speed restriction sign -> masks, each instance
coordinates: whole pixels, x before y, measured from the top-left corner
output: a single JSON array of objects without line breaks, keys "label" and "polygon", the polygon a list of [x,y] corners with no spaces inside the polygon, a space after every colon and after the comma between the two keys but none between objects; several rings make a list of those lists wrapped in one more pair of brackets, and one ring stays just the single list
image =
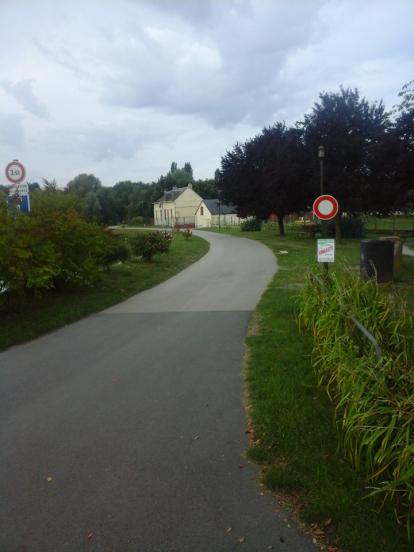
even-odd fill
[{"label": "speed restriction sign", "polygon": [[18,160],[14,160],[6,166],[5,172],[6,178],[13,184],[19,184],[25,179],[26,173],[25,167]]}]

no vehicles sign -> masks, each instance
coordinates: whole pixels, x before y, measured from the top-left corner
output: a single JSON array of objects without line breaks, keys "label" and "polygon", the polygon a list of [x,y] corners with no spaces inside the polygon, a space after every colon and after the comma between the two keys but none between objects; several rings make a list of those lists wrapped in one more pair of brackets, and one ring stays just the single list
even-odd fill
[{"label": "no vehicles sign", "polygon": [[335,239],[317,239],[317,258],[318,262],[335,262]]}]

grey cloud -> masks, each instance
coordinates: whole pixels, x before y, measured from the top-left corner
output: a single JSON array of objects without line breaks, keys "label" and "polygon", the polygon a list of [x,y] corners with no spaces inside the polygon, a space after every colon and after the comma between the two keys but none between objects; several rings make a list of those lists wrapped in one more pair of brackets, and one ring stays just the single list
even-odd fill
[{"label": "grey cloud", "polygon": [[9,146],[17,151],[20,151],[24,149],[25,141],[25,134],[21,118],[21,116],[12,114],[4,114],[0,113],[0,143],[4,144]]},{"label": "grey cloud", "polygon": [[[299,46],[307,44],[313,31],[313,22],[317,15],[317,3],[311,7],[306,2],[292,6],[285,2],[275,5],[269,1],[256,2],[232,2],[230,9],[220,10],[222,17],[215,20],[215,25],[202,35],[192,26],[172,28],[160,23],[159,28],[146,28],[146,40],[131,42],[125,36],[123,56],[119,58],[116,77],[108,76],[103,82],[104,87],[103,98],[111,105],[138,108],[151,107],[168,114],[188,114],[198,116],[216,126],[231,124],[243,121],[259,125],[275,110],[274,93],[278,74],[289,54],[294,52]],[[172,5],[160,1],[155,4],[158,9],[174,11]],[[183,12],[182,5],[188,7],[189,3],[173,4],[175,14]],[[209,2],[210,12],[222,5],[215,2]],[[112,55],[117,56],[117,52],[112,51],[109,55],[109,62]]]},{"label": "grey cloud", "polygon": [[122,159],[126,160],[130,159],[143,147],[148,145],[151,141],[155,140],[155,136],[150,130],[126,124],[111,125],[107,124],[98,124],[85,128],[61,128],[52,132],[48,132],[43,135],[43,140],[51,145],[58,153],[71,155],[75,154],[84,156],[98,162],[106,160]]},{"label": "grey cloud", "polygon": [[2,80],[0,84],[3,88],[5,90],[16,99],[21,106],[28,112],[33,114],[42,119],[49,119],[50,117],[45,105],[42,104],[36,97],[33,91],[31,80],[23,80],[13,83],[7,80]]}]

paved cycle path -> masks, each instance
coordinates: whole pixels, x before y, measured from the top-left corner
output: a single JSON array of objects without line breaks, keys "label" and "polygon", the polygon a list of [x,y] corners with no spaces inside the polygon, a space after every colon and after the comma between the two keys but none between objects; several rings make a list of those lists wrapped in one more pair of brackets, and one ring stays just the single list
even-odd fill
[{"label": "paved cycle path", "polygon": [[276,502],[257,485],[257,469],[242,458],[247,445],[241,371],[245,337],[250,315],[276,268],[274,256],[265,246],[253,241],[205,233],[212,246],[208,255],[168,281],[107,310],[0,354],[0,551],[39,552],[79,551],[118,552],[216,552],[238,550],[257,552],[269,550],[308,551],[316,549],[309,539],[288,526],[281,515],[275,512]]}]

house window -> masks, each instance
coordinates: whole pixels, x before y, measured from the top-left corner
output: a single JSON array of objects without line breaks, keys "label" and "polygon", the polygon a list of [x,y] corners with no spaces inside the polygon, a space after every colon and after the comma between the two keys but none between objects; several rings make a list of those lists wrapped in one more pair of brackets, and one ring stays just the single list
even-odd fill
[{"label": "house window", "polygon": [[200,208],[200,215],[203,216],[204,216],[204,210],[202,206]]}]

